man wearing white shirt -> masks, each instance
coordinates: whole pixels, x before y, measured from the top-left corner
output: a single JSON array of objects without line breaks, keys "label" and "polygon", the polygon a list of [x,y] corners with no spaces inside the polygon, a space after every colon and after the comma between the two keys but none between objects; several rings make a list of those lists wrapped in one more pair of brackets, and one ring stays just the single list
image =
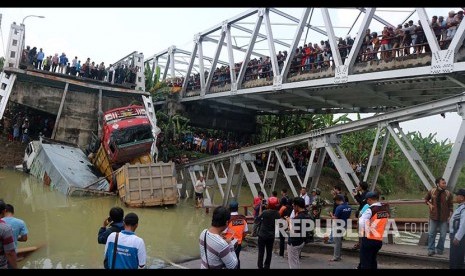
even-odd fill
[{"label": "man wearing white shirt", "polygon": [[198,208],[203,207],[203,193],[206,187],[206,184],[203,176],[200,176],[200,177],[197,181],[194,187],[195,193],[196,208],[197,206]]},{"label": "man wearing white shirt", "polygon": [[301,191],[300,197],[304,199],[305,203],[305,209],[307,209],[307,211],[310,205],[310,198],[307,193],[307,190],[304,186],[303,188],[302,186]]}]

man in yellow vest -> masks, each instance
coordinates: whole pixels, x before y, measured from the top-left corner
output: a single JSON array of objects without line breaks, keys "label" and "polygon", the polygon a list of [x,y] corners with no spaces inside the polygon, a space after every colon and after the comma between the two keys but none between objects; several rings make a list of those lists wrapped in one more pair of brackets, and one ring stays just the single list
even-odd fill
[{"label": "man in yellow vest", "polygon": [[248,232],[248,228],[246,218],[245,216],[238,213],[238,204],[236,201],[232,201],[229,206],[229,210],[231,213],[231,217],[229,221],[227,229],[225,231],[225,238],[231,238],[232,241],[238,241],[234,245],[234,250],[236,254],[238,260],[238,264],[237,268],[240,269],[240,261],[239,256],[241,249],[242,242],[244,238]]},{"label": "man in yellow vest", "polygon": [[369,207],[361,216],[359,219],[359,236],[362,237],[360,251],[360,269],[377,269],[377,255],[382,246],[382,242],[386,225],[390,216],[388,205],[384,205],[379,202],[379,194],[375,192],[368,192],[366,195],[367,203]]}]

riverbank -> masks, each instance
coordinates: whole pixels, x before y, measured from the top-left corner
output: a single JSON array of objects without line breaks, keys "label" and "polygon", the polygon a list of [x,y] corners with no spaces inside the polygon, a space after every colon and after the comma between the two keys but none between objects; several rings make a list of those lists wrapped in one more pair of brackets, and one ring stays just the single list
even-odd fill
[{"label": "riverbank", "polygon": [[[448,250],[441,256],[426,257],[426,246],[417,246],[396,244],[392,245],[384,244],[378,255],[378,268],[383,269],[445,269],[449,267],[448,256]],[[350,250],[354,242],[344,240],[342,250],[342,260],[338,262],[333,262],[329,260],[332,258],[333,246],[319,242],[312,243],[305,246],[301,255],[301,269],[355,269],[359,262],[359,251]],[[248,238],[248,245],[240,252],[241,269],[257,269],[257,262],[258,250],[255,243],[257,238]],[[277,243],[275,243],[272,258],[271,269],[289,269],[286,251],[284,257],[279,257]],[[200,268],[200,259],[194,259],[164,267],[167,269],[196,269]]]},{"label": "riverbank", "polygon": [[26,145],[22,144],[18,141],[8,141],[7,137],[3,134],[0,134],[0,168],[13,168],[17,165],[22,164]]}]

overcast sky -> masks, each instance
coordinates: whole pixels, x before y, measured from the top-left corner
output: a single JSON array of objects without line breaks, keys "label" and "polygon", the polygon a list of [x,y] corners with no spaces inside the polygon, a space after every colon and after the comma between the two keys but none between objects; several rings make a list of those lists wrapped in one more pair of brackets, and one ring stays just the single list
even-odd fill
[{"label": "overcast sky", "polygon": [[[43,49],[46,55],[65,52],[71,60],[76,55],[81,61],[89,57],[97,63],[103,62],[107,65],[116,61],[134,51],[143,52],[145,59],[173,45],[188,51],[192,50],[194,35],[220,23],[250,8],[0,8],[0,14],[2,14],[0,56],[4,55],[11,25],[14,21],[19,25],[27,15],[40,15],[46,18],[27,17],[24,21],[26,28],[26,45]],[[454,142],[461,120],[458,115],[449,113],[444,120],[440,115],[400,124],[406,132],[417,130],[426,136],[430,133],[437,133],[438,140],[449,139]],[[359,12],[353,9],[329,9],[336,36],[346,37]],[[293,22],[270,12],[271,23],[280,23],[273,26],[273,37],[289,44],[296,27],[289,24]],[[398,12],[392,12],[393,8],[379,8],[376,14],[394,25],[402,23],[408,18],[417,22],[419,17],[415,14],[409,17],[411,8],[396,9]],[[239,46],[247,45],[249,40],[247,33],[233,29],[233,44]],[[319,33],[305,30],[301,41],[316,43],[325,38]],[[435,15],[447,16],[449,10],[459,11],[455,8],[427,8],[428,17]],[[316,8],[311,17],[311,25],[324,28],[320,10]],[[302,8],[278,8],[297,18],[301,16]],[[216,44],[210,43],[204,46],[204,56],[213,56]],[[263,41],[255,45],[256,52],[268,53],[267,41]],[[251,29],[256,18],[255,16],[243,20],[241,26]],[[381,32],[383,24],[373,21],[370,26],[371,30]],[[355,36],[363,16],[359,17],[349,34]],[[235,61],[243,59],[243,52],[234,51]],[[287,50],[284,46],[275,44],[276,51]],[[227,60],[226,50],[223,50],[219,59]],[[266,34],[264,25],[259,32]]]}]

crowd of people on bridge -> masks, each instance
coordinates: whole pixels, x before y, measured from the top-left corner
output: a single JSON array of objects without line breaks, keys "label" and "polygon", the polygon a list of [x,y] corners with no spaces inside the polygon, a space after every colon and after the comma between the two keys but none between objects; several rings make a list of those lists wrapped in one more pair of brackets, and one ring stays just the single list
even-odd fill
[{"label": "crowd of people on bridge", "polygon": [[[397,57],[409,56],[416,57],[423,53],[431,53],[420,19],[416,25],[413,20],[394,26],[385,26],[381,32],[373,32],[369,29],[366,30],[361,47],[356,58],[356,62],[365,62],[373,60],[388,62]],[[330,67],[334,66],[334,62],[329,41],[322,40],[318,43],[306,43],[296,49],[289,69],[288,78],[298,74],[315,73]],[[441,49],[447,49],[457,30],[463,18],[463,10],[456,12],[451,10],[446,17],[436,15],[432,16],[430,25]],[[263,56],[249,60],[242,82],[260,79],[271,80],[273,76],[272,63],[269,56]],[[231,82],[230,65],[223,65],[213,70],[212,86],[222,87]],[[342,60],[348,58],[355,40],[349,35],[344,38],[340,37],[336,43]],[[188,77],[186,91],[200,90],[200,73],[196,73]],[[287,51],[279,51],[276,57],[279,68],[277,72],[282,72],[285,61],[288,55]],[[185,78],[178,78],[169,82],[174,86],[181,86]],[[243,62],[235,63],[234,71],[237,79]],[[210,72],[205,71],[205,79]]]},{"label": "crowd of people on bridge", "polygon": [[46,56],[42,48],[37,51],[37,47],[26,46],[22,53],[21,60],[21,66],[30,67],[39,70],[56,73],[58,68],[58,73],[78,77],[102,81],[119,84],[127,83],[131,84],[135,84],[136,80],[136,75],[140,68],[131,64],[126,64],[122,63],[117,65],[116,68],[111,63],[107,69],[103,61],[99,64],[89,58],[83,63],[76,56],[70,61],[64,52],[59,56],[57,52],[54,55]]}]

